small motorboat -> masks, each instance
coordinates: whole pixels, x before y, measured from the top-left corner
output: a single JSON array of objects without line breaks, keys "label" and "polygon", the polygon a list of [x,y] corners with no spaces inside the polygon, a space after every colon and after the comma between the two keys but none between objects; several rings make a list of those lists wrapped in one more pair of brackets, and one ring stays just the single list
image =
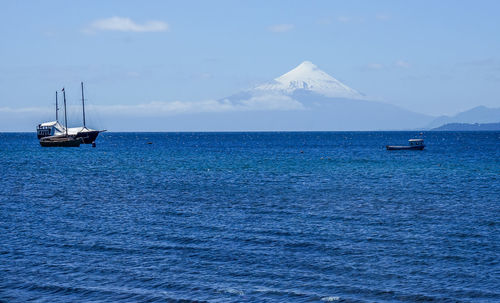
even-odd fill
[{"label": "small motorboat", "polygon": [[400,146],[386,145],[386,149],[389,150],[422,150],[425,148],[424,141],[423,139],[410,139],[409,141],[408,139],[409,145],[405,146]]},{"label": "small motorboat", "polygon": [[78,147],[83,143],[83,139],[79,137],[69,136],[63,135],[61,136],[50,136],[42,138],[39,141],[41,146],[44,147]]}]

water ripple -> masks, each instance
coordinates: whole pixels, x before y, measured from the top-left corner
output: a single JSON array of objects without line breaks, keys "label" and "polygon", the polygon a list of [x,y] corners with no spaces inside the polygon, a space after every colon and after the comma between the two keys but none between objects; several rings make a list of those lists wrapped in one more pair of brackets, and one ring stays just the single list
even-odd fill
[{"label": "water ripple", "polygon": [[85,145],[77,149],[46,149],[39,147],[33,134],[0,134],[0,165],[2,172],[0,191],[0,302],[378,302],[500,302],[499,265],[500,235],[500,133],[426,133],[427,150],[420,152],[387,152],[383,145],[402,143],[415,134],[406,132],[326,133],[104,133],[95,149]]}]

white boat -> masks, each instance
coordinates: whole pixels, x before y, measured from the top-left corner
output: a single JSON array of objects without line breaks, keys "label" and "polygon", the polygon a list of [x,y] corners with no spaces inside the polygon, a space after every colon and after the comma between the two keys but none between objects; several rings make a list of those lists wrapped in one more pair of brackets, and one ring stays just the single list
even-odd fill
[{"label": "white boat", "polygon": [[386,148],[388,150],[423,150],[425,147],[424,140],[422,139],[410,139],[409,141],[408,139],[409,145],[405,146],[397,146],[387,145]]}]

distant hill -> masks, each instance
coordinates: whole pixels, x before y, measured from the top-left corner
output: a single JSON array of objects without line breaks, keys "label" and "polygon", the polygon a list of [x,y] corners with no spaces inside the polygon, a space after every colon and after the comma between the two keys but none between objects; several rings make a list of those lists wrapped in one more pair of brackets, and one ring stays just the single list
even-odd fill
[{"label": "distant hill", "polygon": [[427,125],[427,128],[432,129],[440,127],[447,124],[453,124],[460,123],[473,124],[478,123],[482,124],[487,123],[495,123],[500,121],[500,108],[490,108],[483,106],[479,106],[466,111],[462,112],[454,116],[442,116],[435,119]]},{"label": "distant hill", "polygon": [[476,123],[472,124],[466,123],[449,123],[433,129],[430,130],[435,131],[500,131],[500,122],[496,123]]}]

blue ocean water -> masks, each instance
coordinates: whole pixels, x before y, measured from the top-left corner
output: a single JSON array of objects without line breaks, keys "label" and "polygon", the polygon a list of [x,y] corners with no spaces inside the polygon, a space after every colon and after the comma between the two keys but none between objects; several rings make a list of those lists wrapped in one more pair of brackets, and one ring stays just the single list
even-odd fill
[{"label": "blue ocean water", "polygon": [[385,144],[403,144],[416,133],[411,132],[285,132],[281,133],[104,133],[98,138],[96,149],[86,145],[79,148],[41,148],[32,133],[0,133],[0,302],[339,302],[500,302],[500,132],[429,132],[424,134],[427,146],[425,151],[385,151]]}]

